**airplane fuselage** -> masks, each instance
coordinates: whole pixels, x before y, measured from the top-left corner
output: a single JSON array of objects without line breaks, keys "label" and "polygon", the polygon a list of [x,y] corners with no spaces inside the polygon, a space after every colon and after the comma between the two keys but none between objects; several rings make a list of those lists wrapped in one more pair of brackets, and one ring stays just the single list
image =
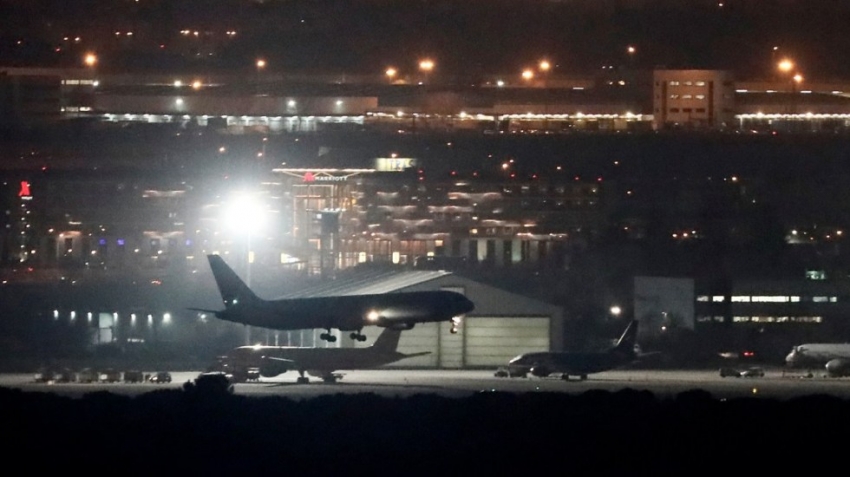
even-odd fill
[{"label": "airplane fuselage", "polygon": [[263,300],[252,303],[232,303],[219,313],[218,317],[225,320],[272,329],[287,330],[318,328],[335,328],[345,331],[356,331],[371,325],[401,329],[410,329],[415,323],[444,321],[471,311],[475,306],[464,296],[453,291],[429,291],[362,295],[351,295],[270,300]]},{"label": "airplane fuselage", "polygon": [[552,374],[583,376],[613,369],[628,364],[636,358],[633,354],[610,351],[599,353],[567,352],[546,352],[528,353],[517,357],[510,361],[509,366],[516,368],[524,367],[536,375],[541,376]]},{"label": "airplane fuselage", "polygon": [[850,343],[809,343],[795,346],[785,359],[787,365],[793,367],[803,367],[822,366],[835,359],[850,359]]}]

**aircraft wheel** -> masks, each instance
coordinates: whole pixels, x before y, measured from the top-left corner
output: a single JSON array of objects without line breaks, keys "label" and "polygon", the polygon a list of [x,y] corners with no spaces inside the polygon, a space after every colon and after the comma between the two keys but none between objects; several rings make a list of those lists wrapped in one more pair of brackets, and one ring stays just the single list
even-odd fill
[{"label": "aircraft wheel", "polygon": [[362,335],[359,335],[357,339],[362,342],[366,341],[366,336]]},{"label": "aircraft wheel", "polygon": [[335,342],[337,341],[337,337],[333,335],[329,335],[327,339],[327,341],[331,342]]},{"label": "aircraft wheel", "polygon": [[296,383],[299,384],[305,384],[309,383],[309,378],[305,377],[298,377]]},{"label": "aircraft wheel", "polygon": [[587,378],[587,374],[582,374],[580,377],[581,380],[586,380]]},{"label": "aircraft wheel", "polygon": [[561,379],[565,381],[569,381],[569,375],[567,374],[563,374],[561,378]]},{"label": "aircraft wheel", "polygon": [[459,333],[458,332],[458,328],[454,326],[450,328],[450,333],[455,334]]}]

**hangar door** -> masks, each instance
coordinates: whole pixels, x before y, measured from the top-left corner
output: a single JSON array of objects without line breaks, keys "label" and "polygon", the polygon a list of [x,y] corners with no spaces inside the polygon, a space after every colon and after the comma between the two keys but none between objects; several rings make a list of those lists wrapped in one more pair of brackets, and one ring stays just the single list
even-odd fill
[{"label": "hangar door", "polygon": [[512,358],[522,353],[537,351],[550,351],[550,317],[501,317],[497,318],[479,317],[465,318],[465,366],[503,366]]}]

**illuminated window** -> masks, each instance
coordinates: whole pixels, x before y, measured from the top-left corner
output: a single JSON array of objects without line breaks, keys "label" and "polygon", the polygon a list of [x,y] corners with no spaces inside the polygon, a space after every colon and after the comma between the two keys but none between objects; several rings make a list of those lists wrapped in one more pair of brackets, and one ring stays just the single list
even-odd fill
[{"label": "illuminated window", "polygon": [[785,303],[790,301],[790,298],[787,296],[752,296],[752,302],[760,302],[781,303]]},{"label": "illuminated window", "polygon": [[713,296],[712,298],[712,302],[724,302],[725,300],[725,296],[720,295],[718,296]]},{"label": "illuminated window", "polygon": [[701,302],[707,302],[709,301],[709,297],[705,295],[701,295],[697,297],[696,301]]},{"label": "illuminated window", "polygon": [[750,302],[750,296],[732,296],[731,299],[732,302]]},{"label": "illuminated window", "polygon": [[731,320],[735,323],[744,322],[748,322],[750,321],[750,317],[748,316],[734,316]]}]

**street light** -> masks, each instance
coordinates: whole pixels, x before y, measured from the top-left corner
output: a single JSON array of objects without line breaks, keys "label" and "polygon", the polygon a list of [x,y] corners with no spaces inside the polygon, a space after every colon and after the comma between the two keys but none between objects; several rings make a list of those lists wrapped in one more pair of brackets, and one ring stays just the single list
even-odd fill
[{"label": "street light", "polygon": [[395,78],[397,74],[397,70],[396,69],[392,67],[388,67],[385,72],[385,74],[390,82],[392,83],[392,82]]},{"label": "street light", "polygon": [[260,80],[262,71],[266,68],[267,64],[266,60],[262,58],[258,58],[256,62],[256,70],[257,74],[256,78],[257,86],[257,91],[258,95],[260,91]]},{"label": "street light", "polygon": [[97,56],[93,53],[87,53],[84,58],[84,62],[86,66],[90,67],[94,67],[97,63],[98,60]]},{"label": "street light", "polygon": [[422,59],[419,63],[419,71],[423,73],[423,78],[430,74],[433,70],[435,68],[435,64],[433,60],[429,59]]},{"label": "street light", "polygon": [[[254,260],[254,253],[251,248],[251,239],[253,235],[257,235],[264,227],[267,218],[266,209],[260,201],[256,193],[240,191],[233,193],[224,205],[222,220],[227,227],[236,234],[244,236],[246,247],[246,257],[245,264],[246,268],[245,283],[250,289],[251,283],[251,265]],[[246,344],[251,345],[251,333],[250,326],[246,325]]]}]

